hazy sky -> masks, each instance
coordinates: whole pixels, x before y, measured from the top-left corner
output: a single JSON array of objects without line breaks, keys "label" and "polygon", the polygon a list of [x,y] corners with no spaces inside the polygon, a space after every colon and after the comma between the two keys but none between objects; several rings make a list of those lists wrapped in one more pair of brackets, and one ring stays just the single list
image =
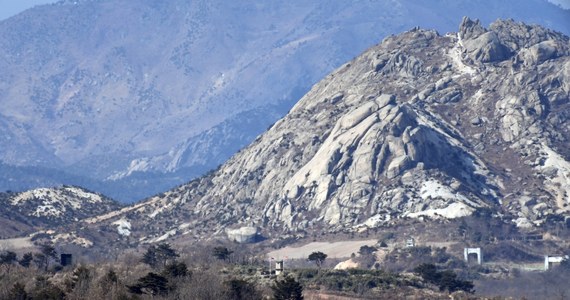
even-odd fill
[{"label": "hazy sky", "polygon": [[[28,8],[41,4],[52,3],[57,2],[57,0],[0,0],[0,21],[14,15]],[[570,0],[548,0],[553,3],[558,4],[567,9],[570,9]]]},{"label": "hazy sky", "polygon": [[41,4],[52,3],[57,2],[57,0],[0,0],[0,21],[14,15],[28,8]]},{"label": "hazy sky", "polygon": [[560,4],[563,8],[570,9],[570,0],[548,0],[551,2],[556,4]]}]

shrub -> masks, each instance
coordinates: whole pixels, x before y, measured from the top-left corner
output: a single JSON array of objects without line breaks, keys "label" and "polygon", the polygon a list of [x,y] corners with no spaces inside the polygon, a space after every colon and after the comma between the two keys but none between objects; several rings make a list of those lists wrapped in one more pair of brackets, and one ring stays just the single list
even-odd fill
[{"label": "shrub", "polygon": [[155,273],[149,272],[146,276],[139,278],[136,284],[128,287],[129,291],[135,294],[139,294],[160,295],[166,295],[168,291],[168,280],[164,277]]},{"label": "shrub", "polygon": [[30,252],[27,253],[26,252],[18,262],[20,265],[26,268],[30,267],[31,263],[33,260],[33,254]]},{"label": "shrub", "polygon": [[456,273],[451,270],[438,271],[436,266],[433,264],[422,264],[415,268],[414,272],[420,276],[429,283],[435,284],[439,287],[440,291],[446,290],[450,292],[453,292],[461,290],[469,293],[473,293],[474,284],[471,281],[459,280]]},{"label": "shrub", "polygon": [[174,262],[172,263],[167,265],[162,273],[164,276],[173,278],[178,277],[183,277],[190,276],[191,274],[188,270],[188,269],[185,263],[181,262]]},{"label": "shrub", "polygon": [[228,298],[232,300],[250,299],[253,300],[262,300],[262,295],[256,288],[254,284],[242,279],[232,279],[226,282],[228,289]]},{"label": "shrub", "polygon": [[153,245],[147,249],[141,261],[142,262],[149,265],[154,268],[160,266],[164,267],[170,259],[175,259],[173,258],[179,257],[178,253],[173,249],[171,247],[168,243],[162,243],[157,246]]},{"label": "shrub", "polygon": [[302,291],[303,293],[303,288],[300,283],[293,278],[288,276],[281,280],[277,280],[274,286],[270,287],[273,291],[274,298],[277,300],[302,300],[303,298]]},{"label": "shrub", "polygon": [[36,276],[36,283],[34,288],[30,294],[30,299],[37,300],[60,300],[65,299],[65,293],[58,287],[54,285],[49,281],[47,277],[43,276]]},{"label": "shrub", "polygon": [[224,260],[224,261],[228,260],[233,251],[232,251],[225,247],[215,247],[212,252],[212,255],[218,259],[220,260]]},{"label": "shrub", "polygon": [[376,247],[375,247],[364,245],[365,246],[361,246],[358,253],[363,256],[370,255],[378,250]]},{"label": "shrub", "polygon": [[10,290],[8,294],[8,298],[10,299],[17,300],[25,300],[29,299],[28,295],[23,284],[16,282]]}]

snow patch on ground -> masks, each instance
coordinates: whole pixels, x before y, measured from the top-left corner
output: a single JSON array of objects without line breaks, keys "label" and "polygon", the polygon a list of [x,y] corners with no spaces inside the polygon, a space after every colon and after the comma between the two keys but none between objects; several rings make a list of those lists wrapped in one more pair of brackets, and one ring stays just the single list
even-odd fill
[{"label": "snow patch on ground", "polygon": [[423,183],[420,191],[420,195],[423,200],[434,199],[440,199],[458,201],[470,201],[466,197],[460,194],[456,193],[449,187],[445,186],[439,182],[434,180],[428,180]]},{"label": "snow patch on ground", "polygon": [[131,232],[131,223],[127,220],[124,218],[121,219],[116,221],[111,224],[113,225],[117,225],[117,229],[119,234],[125,236],[130,236]]},{"label": "snow patch on ground", "polygon": [[378,214],[375,215],[369,218],[364,222],[355,226],[356,228],[363,227],[373,228],[377,227],[385,222],[390,220],[391,216],[388,214],[384,215]]},{"label": "snow patch on ground", "polygon": [[413,218],[417,218],[422,216],[437,217],[443,217],[449,219],[457,218],[465,216],[471,215],[475,209],[463,203],[455,202],[444,208],[438,209],[430,209],[423,211],[414,213],[410,213],[405,216]]},{"label": "snow patch on ground", "polygon": [[475,104],[478,105],[481,101],[482,100],[484,95],[482,90],[478,90],[469,100],[470,102]]},{"label": "snow patch on ground", "polygon": [[514,221],[514,222],[518,228],[532,228],[533,226],[533,225],[528,219],[524,217],[521,217],[515,220]]},{"label": "snow patch on ground", "polygon": [[[452,60],[454,65],[459,71],[462,74],[464,74],[472,76],[476,75],[477,71],[473,68],[465,64],[461,58],[463,46],[461,39],[458,32],[457,37],[457,42],[455,46],[453,47],[448,55]],[[456,77],[460,76],[462,75],[456,75]]]},{"label": "snow patch on ground", "polygon": [[16,195],[10,201],[12,205],[19,206],[24,205],[30,201],[34,201],[38,202],[35,210],[31,215],[38,217],[62,217],[69,207],[74,210],[78,210],[82,208],[82,204],[87,203],[100,203],[104,201],[101,196],[97,194],[87,192],[79,188],[73,187],[66,187],[55,189],[45,188],[41,188],[23,192]]},{"label": "snow patch on ground", "polygon": [[178,226],[179,231],[180,230],[183,230],[188,228],[192,225],[189,223],[184,223]]},{"label": "snow patch on ground", "polygon": [[39,188],[41,189],[36,189],[24,192],[19,194],[11,199],[11,204],[13,205],[17,205],[24,202],[37,198],[42,198],[46,197],[51,190],[46,188]]},{"label": "snow patch on ground", "polygon": [[81,198],[86,200],[90,203],[99,203],[103,202],[103,200],[101,196],[97,194],[87,192],[79,188],[75,187],[65,187],[64,190],[69,192],[76,196],[76,197]]},{"label": "snow patch on ground", "polygon": [[34,216],[38,217],[47,216],[58,217],[62,216],[65,211],[66,211],[65,207],[61,207],[61,209],[57,209],[57,208],[50,204],[45,204],[47,205],[39,205],[36,209],[32,214]]},{"label": "snow patch on ground", "polygon": [[148,158],[142,158],[138,159],[132,160],[129,166],[127,169],[121,172],[117,172],[107,178],[108,180],[115,181],[131,175],[134,172],[139,171],[143,172],[149,170],[150,167]]},{"label": "snow patch on ground", "polygon": [[93,242],[85,238],[77,236],[76,233],[72,232],[73,233],[64,233],[55,235],[52,240],[55,243],[61,242],[63,241],[72,243],[83,247],[86,248],[93,246]]},{"label": "snow patch on ground", "polygon": [[542,145],[542,149],[546,154],[544,165],[536,167],[540,170],[547,171],[553,175],[552,177],[547,177],[546,181],[550,183],[547,187],[555,192],[557,204],[560,208],[564,206],[564,204],[570,203],[570,162],[566,161],[562,156],[543,143]]},{"label": "snow patch on ground", "polygon": [[177,231],[177,229],[173,229],[169,231],[168,231],[163,235],[157,238],[153,239],[150,240],[149,243],[155,243],[163,241],[167,239],[172,236],[176,235]]},{"label": "snow patch on ground", "polygon": [[162,206],[164,207],[156,208],[155,209],[153,212],[148,215],[150,218],[154,218],[159,214],[163,212],[167,207],[168,206]]}]

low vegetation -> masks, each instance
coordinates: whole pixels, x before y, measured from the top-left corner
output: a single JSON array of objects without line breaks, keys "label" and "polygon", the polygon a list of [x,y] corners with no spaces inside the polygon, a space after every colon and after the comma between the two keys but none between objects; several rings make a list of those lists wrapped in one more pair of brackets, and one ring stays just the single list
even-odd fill
[{"label": "low vegetation", "polygon": [[[514,267],[509,270],[491,263],[482,266],[464,262],[456,249],[420,245],[405,247],[395,245],[396,235],[380,237],[377,244],[362,246],[350,259],[359,266],[353,269],[337,270],[331,268],[340,260],[318,251],[312,252],[304,259],[285,261],[285,274],[276,275],[274,267],[270,269],[267,258],[256,254],[259,248],[219,242],[212,245],[188,246],[181,248],[165,243],[150,245],[138,252],[124,252],[113,262],[93,263],[77,262],[68,266],[61,265],[57,248],[49,244],[41,244],[33,252],[19,253],[7,250],[0,251],[0,299],[190,299],[319,299],[323,297],[333,297],[357,299],[397,299],[401,298],[438,299],[453,297],[460,299],[468,299],[484,295],[501,299],[508,296],[540,298],[559,298],[570,291],[564,283],[570,278],[570,267],[567,261],[547,272],[528,272]],[[529,254],[514,241],[497,241],[487,246],[486,258],[505,259],[514,254],[516,261],[537,260],[536,255]]]},{"label": "low vegetation", "polygon": [[[322,266],[328,255],[321,252],[311,253],[306,259],[307,263],[314,263],[311,268],[289,269],[285,274],[277,276],[274,270],[269,270],[263,259],[257,260],[245,256],[239,257],[228,247],[217,246],[207,249],[209,259],[200,259],[197,253],[181,253],[169,244],[164,243],[150,246],[138,255],[125,255],[113,263],[95,264],[80,263],[69,266],[61,266],[56,259],[58,254],[52,245],[43,245],[35,252],[19,257],[14,252],[6,251],[0,254],[2,266],[0,293],[0,299],[155,299],[304,299],[304,295],[327,294],[350,295],[354,297],[376,298],[381,296],[405,294],[416,295],[424,293],[425,288],[417,276],[400,274],[382,270],[353,269],[349,270],[332,270]],[[363,253],[372,249],[364,248]]]}]

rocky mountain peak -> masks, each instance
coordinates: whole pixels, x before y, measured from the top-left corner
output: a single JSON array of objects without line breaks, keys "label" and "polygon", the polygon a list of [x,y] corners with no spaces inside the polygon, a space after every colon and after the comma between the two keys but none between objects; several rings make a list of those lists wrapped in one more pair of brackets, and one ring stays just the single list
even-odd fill
[{"label": "rocky mountain peak", "polygon": [[489,29],[497,34],[503,44],[507,46],[513,53],[523,48],[528,48],[543,42],[550,41],[556,41],[568,44],[568,37],[561,33],[552,30],[542,26],[534,25],[529,25],[521,22],[517,22],[511,19],[507,19],[505,20],[498,20],[490,24]]},{"label": "rocky mountain peak", "polygon": [[[464,18],[458,34],[439,35],[436,31],[415,28],[399,35],[391,36],[339,68],[313,87],[291,110],[288,114],[218,169],[206,176],[127,208],[90,220],[90,224],[129,223],[129,236],[149,242],[180,236],[200,239],[242,228],[260,228],[259,234],[271,236],[279,232],[302,234],[321,229],[329,232],[371,229],[411,218],[426,219],[448,219],[469,215],[485,207],[524,228],[539,226],[547,216],[566,214],[570,206],[569,153],[570,60],[567,37],[544,29],[501,20],[486,30],[478,22]],[[508,37],[523,35],[532,37],[531,32],[544,32],[534,45],[524,41],[513,47]],[[554,55],[529,57],[545,41],[557,46]],[[522,59],[533,59],[531,64]]]},{"label": "rocky mountain peak", "polygon": [[[133,202],[178,185],[219,165],[285,114],[312,85],[343,63],[386,36],[416,26],[434,28],[442,32],[455,31],[458,19],[468,11],[482,22],[464,20],[464,38],[474,61],[499,61],[515,49],[500,35],[502,46],[498,45],[495,36],[481,27],[499,16],[508,15],[518,19],[545,24],[568,33],[570,13],[543,1],[492,0],[422,1],[413,3],[406,0],[382,1],[330,1],[325,5],[317,1],[245,1],[185,0],[158,1],[136,0],[65,0],[49,5],[37,6],[0,23],[0,190],[21,190],[65,184],[80,185],[102,192],[119,200]],[[400,69],[403,75],[414,77],[421,71],[418,61],[404,55],[396,56],[388,62],[382,54],[376,63],[389,63],[383,71]]]},{"label": "rocky mountain peak", "polygon": [[[516,52],[517,56],[517,60],[532,65],[554,58],[561,56],[568,55],[568,38],[562,34],[537,25],[527,25],[523,23],[518,23],[511,19],[505,20],[499,20],[491,24],[488,30],[481,25],[479,20],[472,20],[465,16],[459,28],[459,36],[470,58],[484,63],[501,61],[511,58]],[[526,51],[519,51],[526,48]]]},{"label": "rocky mountain peak", "polygon": [[480,21],[478,19],[472,20],[468,17],[463,17],[462,21],[459,27],[459,32],[458,32],[461,39],[474,39],[487,32],[487,29],[486,29],[482,26]]},{"label": "rocky mountain peak", "polygon": [[479,20],[473,21],[465,17],[462,22],[459,31],[459,37],[465,50],[470,58],[475,61],[479,61],[485,63],[505,60],[511,55],[510,51],[501,41],[498,37],[496,32],[488,30],[481,26]]}]

